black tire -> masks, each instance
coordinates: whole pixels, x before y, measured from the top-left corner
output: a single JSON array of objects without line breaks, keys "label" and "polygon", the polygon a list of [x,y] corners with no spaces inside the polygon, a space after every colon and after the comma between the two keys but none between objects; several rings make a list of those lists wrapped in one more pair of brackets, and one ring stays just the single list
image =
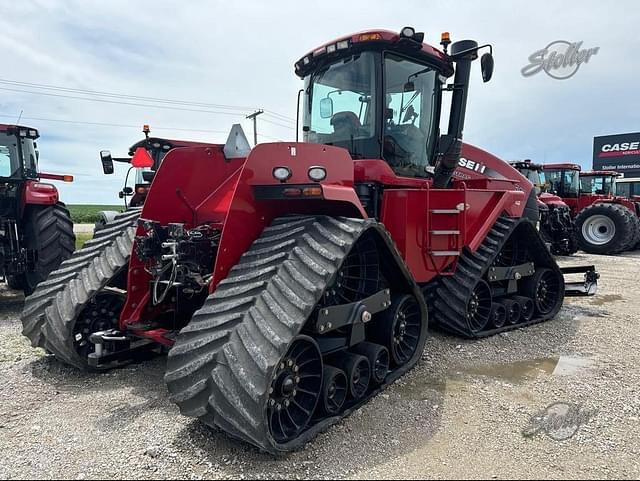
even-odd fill
[{"label": "black tire", "polygon": [[[421,294],[383,227],[375,221],[320,216],[276,219],[252,245],[178,336],[168,356],[165,378],[171,398],[180,408],[182,414],[198,418],[207,425],[218,428],[267,452],[278,453],[299,449],[316,434],[350,413],[350,409],[311,425],[297,437],[285,442],[278,441],[271,431],[266,415],[273,378],[290,348],[318,304],[337,277],[343,263],[360,239],[369,232],[376,232],[382,245],[388,248],[388,261],[397,264],[396,286],[402,286],[417,296]],[[416,354],[406,365],[390,374],[384,386],[398,378],[416,364],[421,355],[426,339],[426,307],[422,301],[420,305],[424,327]]]},{"label": "black tire", "polygon": [[635,230],[635,236],[631,243],[630,247],[626,250],[632,250],[632,251],[636,250],[640,248],[640,217],[636,216],[634,216],[634,220],[636,225]]},{"label": "black tire", "polygon": [[619,204],[607,203],[598,203],[590,206],[582,210],[576,218],[576,227],[580,248],[588,253],[606,255],[615,255],[630,249],[637,235],[637,219],[635,214],[625,207]]},{"label": "black tire", "polygon": [[108,224],[113,222],[119,214],[118,212],[114,211],[101,211],[98,212],[96,221],[94,225],[94,234],[99,231],[105,228]]},{"label": "black tire", "polygon": [[38,284],[46,279],[52,271],[56,270],[63,261],[71,257],[75,249],[75,235],[73,231],[73,223],[69,212],[62,202],[55,205],[47,206],[28,206],[25,213],[23,235],[26,249],[37,251],[37,259],[32,271],[28,271],[14,281],[22,287],[26,296],[32,295]]},{"label": "black tire", "polygon": [[86,267],[108,247],[117,241],[125,230],[136,225],[141,210],[137,209],[119,215],[108,227],[95,234],[93,239],[86,242],[82,248],[77,251],[68,259],[61,264],[58,269],[52,272],[46,280],[40,283],[32,295],[26,298],[21,317],[23,328],[23,335],[29,339],[33,347],[45,347],[43,328],[45,320],[45,310],[53,301],[58,293],[65,289],[70,281],[79,277]]}]

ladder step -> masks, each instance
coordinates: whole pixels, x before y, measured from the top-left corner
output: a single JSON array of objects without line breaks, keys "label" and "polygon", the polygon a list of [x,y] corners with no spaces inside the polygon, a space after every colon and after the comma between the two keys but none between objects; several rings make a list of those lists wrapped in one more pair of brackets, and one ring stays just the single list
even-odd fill
[{"label": "ladder step", "polygon": [[431,251],[431,255],[434,257],[445,257],[460,256],[460,252],[458,251]]},{"label": "ladder step", "polygon": [[448,215],[455,214],[459,214],[462,212],[457,209],[435,209],[431,210],[431,213],[436,214],[450,214]]},{"label": "ladder step", "polygon": [[458,230],[433,230],[430,232],[434,235],[460,235],[460,231]]}]

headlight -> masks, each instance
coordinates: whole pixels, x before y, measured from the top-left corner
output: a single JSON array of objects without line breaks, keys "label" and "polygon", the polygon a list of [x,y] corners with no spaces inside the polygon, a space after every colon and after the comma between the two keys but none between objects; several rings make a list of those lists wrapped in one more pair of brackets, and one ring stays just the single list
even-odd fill
[{"label": "headlight", "polygon": [[309,178],[315,182],[319,182],[325,179],[327,175],[326,169],[324,167],[314,166],[309,169],[308,174]]},{"label": "headlight", "polygon": [[276,167],[275,169],[274,167],[272,174],[275,179],[281,182],[284,182],[289,179],[292,175],[292,170],[287,167]]}]

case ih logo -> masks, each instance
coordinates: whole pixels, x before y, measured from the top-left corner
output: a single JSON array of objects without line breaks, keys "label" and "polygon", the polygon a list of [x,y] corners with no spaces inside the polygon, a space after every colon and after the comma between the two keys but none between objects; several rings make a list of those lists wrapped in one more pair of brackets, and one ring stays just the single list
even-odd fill
[{"label": "case ih logo", "polygon": [[636,141],[634,142],[626,142],[610,144],[605,144],[601,147],[601,151],[599,155],[600,158],[611,157],[618,157],[628,155],[640,155],[640,141]]},{"label": "case ih logo", "polygon": [[583,63],[587,63],[592,56],[598,53],[599,47],[585,49],[581,49],[583,41],[571,43],[567,41],[559,40],[551,43],[546,47],[533,53],[529,58],[529,65],[522,68],[521,72],[524,77],[529,77],[543,71],[552,78],[561,80],[570,78],[577,72]]},{"label": "case ih logo", "polygon": [[596,170],[613,170],[625,174],[626,177],[631,177],[640,176],[640,132],[632,133],[594,137],[593,154],[593,168]]}]

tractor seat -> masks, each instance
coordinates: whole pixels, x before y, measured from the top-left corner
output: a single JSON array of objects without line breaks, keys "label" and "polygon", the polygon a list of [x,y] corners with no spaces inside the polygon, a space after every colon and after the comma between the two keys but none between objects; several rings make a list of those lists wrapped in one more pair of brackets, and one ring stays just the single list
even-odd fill
[{"label": "tractor seat", "polygon": [[358,131],[362,126],[358,117],[356,114],[350,111],[344,111],[334,114],[331,118],[330,123],[334,128],[334,130],[338,130],[342,128],[348,129],[354,133]]}]

